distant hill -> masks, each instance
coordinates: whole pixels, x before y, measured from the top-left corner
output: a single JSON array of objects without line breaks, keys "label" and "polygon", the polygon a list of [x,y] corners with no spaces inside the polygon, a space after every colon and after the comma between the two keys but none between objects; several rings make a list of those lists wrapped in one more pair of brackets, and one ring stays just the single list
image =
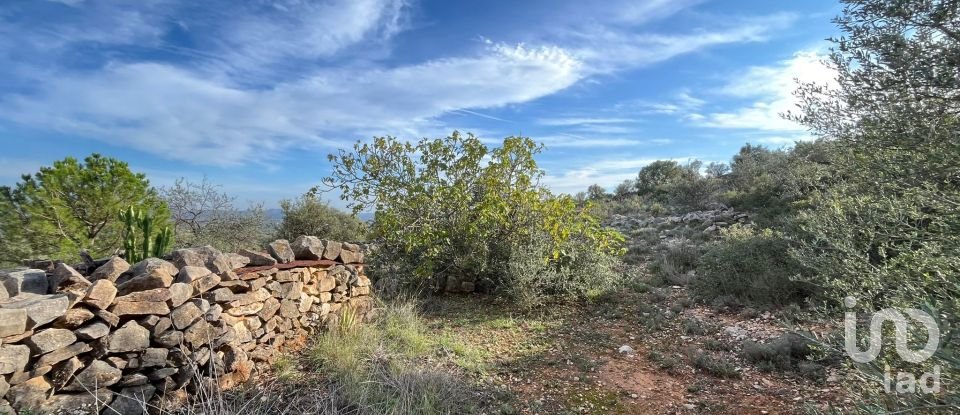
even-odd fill
[{"label": "distant hill", "polygon": [[[272,208],[268,209],[263,209],[268,222],[271,223],[277,223],[281,221],[283,216],[281,209],[277,208]],[[363,221],[368,222],[373,220],[374,216],[374,212],[362,212],[357,216]]]}]

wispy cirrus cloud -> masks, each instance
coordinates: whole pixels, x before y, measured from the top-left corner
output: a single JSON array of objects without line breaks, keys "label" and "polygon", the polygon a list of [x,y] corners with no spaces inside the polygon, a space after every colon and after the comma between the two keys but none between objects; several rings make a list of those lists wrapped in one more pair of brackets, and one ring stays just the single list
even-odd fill
[{"label": "wispy cirrus cloud", "polygon": [[806,128],[792,121],[784,119],[782,115],[790,111],[796,111],[798,102],[793,92],[798,88],[798,82],[812,82],[828,86],[835,85],[835,72],[823,63],[825,55],[818,50],[803,50],[795,53],[789,58],[768,66],[757,66],[751,67],[735,75],[714,92],[722,96],[740,99],[747,103],[729,110],[704,112],[696,119],[700,125],[715,128],[753,130],[771,133],[794,133],[787,138],[774,135],[769,138],[770,143],[783,143],[786,139],[804,139]]},{"label": "wispy cirrus cloud", "polygon": [[[0,89],[0,120],[51,130],[67,135],[104,140],[160,156],[198,164],[233,165],[293,148],[337,147],[356,138],[379,134],[420,133],[444,128],[443,117],[456,114],[508,122],[502,118],[486,115],[483,110],[525,103],[558,93],[592,77],[640,68],[716,45],[762,41],[792,20],[788,14],[746,19],[678,33],[660,33],[642,30],[645,23],[681,12],[698,1],[622,2],[602,7],[588,23],[570,23],[527,44],[489,40],[470,48],[435,54],[419,60],[385,63],[380,58],[389,54],[391,40],[408,27],[411,3],[405,0],[333,0],[306,2],[293,0],[249,3],[154,0],[132,3],[91,0],[59,6],[49,21],[35,17],[17,19],[17,9],[0,11],[0,56],[18,64],[0,71],[14,88]],[[556,147],[613,147],[637,144],[636,124],[622,117],[581,116],[540,119],[541,125],[565,130],[547,136]],[[658,111],[680,111],[661,106]]]}]

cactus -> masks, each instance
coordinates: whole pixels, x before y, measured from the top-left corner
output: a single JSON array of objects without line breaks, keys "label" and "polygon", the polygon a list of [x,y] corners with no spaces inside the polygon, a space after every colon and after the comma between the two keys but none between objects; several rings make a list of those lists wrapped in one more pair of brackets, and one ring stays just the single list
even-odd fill
[{"label": "cactus", "polygon": [[149,257],[160,257],[172,244],[172,231],[167,225],[154,236],[153,223],[153,217],[139,209],[130,208],[120,210],[119,215],[124,224],[124,233],[123,244],[127,261],[134,263],[141,261]]}]

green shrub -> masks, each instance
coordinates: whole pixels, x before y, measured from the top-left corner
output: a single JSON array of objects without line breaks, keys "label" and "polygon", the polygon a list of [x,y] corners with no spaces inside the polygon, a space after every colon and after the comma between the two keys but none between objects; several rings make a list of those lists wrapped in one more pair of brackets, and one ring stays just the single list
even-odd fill
[{"label": "green shrub", "polygon": [[563,248],[564,256],[557,260],[544,260],[549,257],[552,246],[546,234],[536,234],[533,238],[512,248],[503,282],[500,289],[519,304],[526,307],[538,306],[551,299],[569,300],[591,296],[602,300],[623,277],[619,260],[614,257],[589,248],[589,242],[578,239],[568,241]]},{"label": "green shrub", "polygon": [[[552,194],[538,182],[543,174],[533,158],[542,148],[526,137],[508,137],[499,148],[490,149],[475,136],[456,133],[441,139],[425,139],[413,144],[391,137],[379,137],[369,144],[357,143],[352,151],[342,151],[330,157],[334,171],[323,182],[340,191],[355,213],[371,209],[376,212],[370,236],[381,242],[380,258],[403,272],[391,272],[386,275],[401,280],[400,284],[419,288],[452,274],[466,280],[488,281],[526,304],[536,304],[546,296],[570,297],[580,295],[590,288],[602,288],[593,282],[610,280],[609,267],[622,254],[623,236],[600,225],[599,220],[591,214],[589,204],[580,204],[572,197]],[[607,199],[597,186],[591,192],[594,198]]]},{"label": "green shrub", "polygon": [[366,239],[367,225],[354,216],[332,207],[320,200],[313,190],[296,199],[279,201],[282,214],[282,218],[277,228],[276,235],[277,239],[286,239],[291,241],[302,235],[307,235],[339,241],[362,241]]},{"label": "green shrub", "polygon": [[700,261],[701,251],[699,247],[685,238],[680,238],[661,245],[654,261],[651,265],[651,270],[655,276],[659,277],[664,283],[674,285],[687,285],[692,279],[692,274],[696,269]]},{"label": "green shrub", "polygon": [[740,378],[741,374],[732,363],[724,359],[712,356],[702,351],[691,351],[689,354],[693,366],[697,368],[701,369],[714,376],[724,378]]},{"label": "green shrub", "polygon": [[789,256],[789,242],[780,234],[768,229],[757,231],[749,227],[736,225],[724,230],[720,240],[709,244],[700,260],[697,276],[692,285],[694,292],[698,297],[711,301],[724,296],[731,296],[741,301],[753,304],[779,304],[802,300],[811,294],[810,285],[794,281],[793,277],[800,275],[803,267]]}]

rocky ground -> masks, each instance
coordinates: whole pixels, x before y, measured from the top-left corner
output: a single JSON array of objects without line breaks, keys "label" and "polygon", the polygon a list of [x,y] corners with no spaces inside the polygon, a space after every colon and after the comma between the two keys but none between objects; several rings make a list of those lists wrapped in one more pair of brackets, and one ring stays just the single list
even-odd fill
[{"label": "rocky ground", "polygon": [[579,307],[555,307],[527,314],[483,296],[449,298],[432,303],[425,317],[433,334],[458,341],[449,351],[460,368],[510,392],[487,398],[499,402],[493,406],[500,413],[561,414],[695,414],[699,413],[790,414],[847,405],[841,385],[842,374],[829,367],[814,377],[794,370],[764,369],[744,359],[742,348],[745,341],[772,342],[784,333],[783,315],[775,312],[761,313],[726,312],[688,303],[685,288],[671,288],[665,293],[632,293]]}]

